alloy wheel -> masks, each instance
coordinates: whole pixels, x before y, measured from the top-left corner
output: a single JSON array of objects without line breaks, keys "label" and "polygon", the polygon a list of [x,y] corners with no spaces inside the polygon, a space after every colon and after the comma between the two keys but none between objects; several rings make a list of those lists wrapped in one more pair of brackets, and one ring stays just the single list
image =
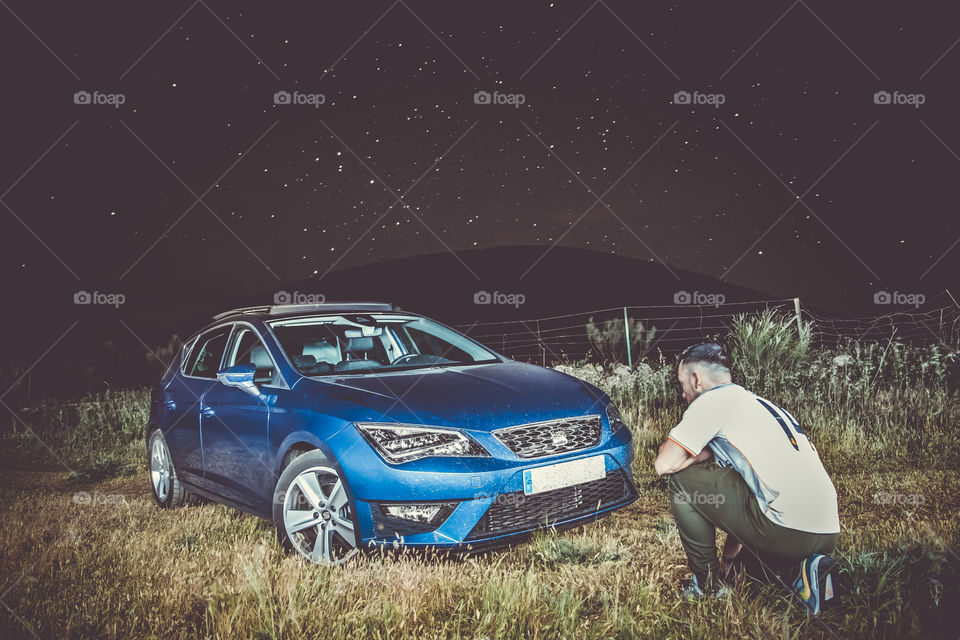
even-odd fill
[{"label": "alloy wheel", "polygon": [[350,503],[343,481],[334,469],[323,466],[316,466],[307,469],[296,476],[285,493],[283,508],[283,522],[288,539],[296,551],[313,562],[320,564],[342,564],[358,553],[356,532]]},{"label": "alloy wheel", "polygon": [[170,494],[171,474],[171,460],[170,455],[163,438],[158,437],[153,440],[151,455],[151,480],[155,495],[160,502],[165,502]]}]

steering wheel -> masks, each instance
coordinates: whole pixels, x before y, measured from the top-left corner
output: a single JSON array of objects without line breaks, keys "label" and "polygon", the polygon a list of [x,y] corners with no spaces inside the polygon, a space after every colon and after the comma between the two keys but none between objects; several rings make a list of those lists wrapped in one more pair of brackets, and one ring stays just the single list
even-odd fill
[{"label": "steering wheel", "polygon": [[389,364],[394,365],[399,364],[406,361],[420,356],[422,354],[412,353],[402,355]]}]

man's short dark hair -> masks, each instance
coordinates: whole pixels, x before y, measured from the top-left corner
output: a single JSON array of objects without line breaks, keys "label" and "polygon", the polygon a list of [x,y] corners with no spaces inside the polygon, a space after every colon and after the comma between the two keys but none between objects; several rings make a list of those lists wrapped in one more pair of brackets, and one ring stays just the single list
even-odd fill
[{"label": "man's short dark hair", "polygon": [[719,344],[711,342],[705,342],[689,346],[683,350],[680,356],[679,364],[702,364],[721,367],[729,371],[731,364],[731,359]]}]

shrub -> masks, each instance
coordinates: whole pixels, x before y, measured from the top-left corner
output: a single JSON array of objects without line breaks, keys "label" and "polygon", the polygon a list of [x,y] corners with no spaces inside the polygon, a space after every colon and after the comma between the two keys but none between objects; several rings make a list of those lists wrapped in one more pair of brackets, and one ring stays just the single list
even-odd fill
[{"label": "shrub", "polygon": [[[587,336],[591,344],[601,359],[608,362],[627,362],[627,342],[625,321],[620,319],[609,319],[597,324],[592,316],[588,320],[586,327]],[[628,319],[629,333],[632,357],[636,362],[647,352],[654,339],[656,332],[656,327],[652,326],[648,328],[639,320]]]},{"label": "shrub", "polygon": [[797,373],[810,359],[812,348],[813,322],[800,321],[799,326],[795,317],[777,310],[768,309],[756,315],[741,314],[734,317],[729,338],[729,351],[733,361],[734,375],[746,385],[762,391],[774,382],[783,382]]}]

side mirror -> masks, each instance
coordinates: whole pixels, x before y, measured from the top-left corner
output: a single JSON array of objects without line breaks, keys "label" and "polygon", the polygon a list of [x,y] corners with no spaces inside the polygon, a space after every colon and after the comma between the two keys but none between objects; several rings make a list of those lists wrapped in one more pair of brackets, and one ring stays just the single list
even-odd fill
[{"label": "side mirror", "polygon": [[261,393],[254,381],[256,369],[255,364],[238,364],[219,371],[217,375],[218,381],[226,386],[238,388],[250,394],[255,397],[259,397]]}]

